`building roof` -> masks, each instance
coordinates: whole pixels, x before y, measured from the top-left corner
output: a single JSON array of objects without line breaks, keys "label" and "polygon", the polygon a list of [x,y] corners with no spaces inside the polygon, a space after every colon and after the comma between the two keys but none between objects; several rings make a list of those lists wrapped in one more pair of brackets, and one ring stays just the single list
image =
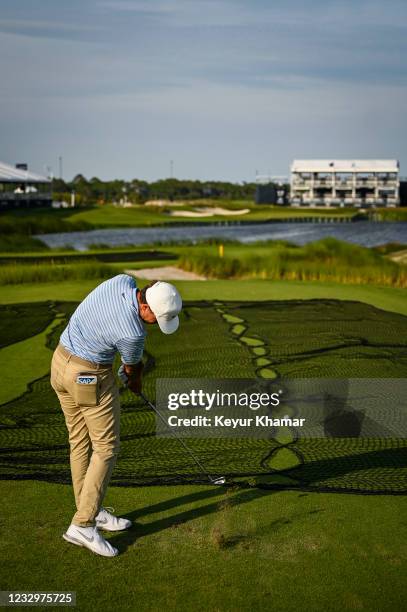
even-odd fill
[{"label": "building roof", "polygon": [[381,159],[367,159],[363,160],[357,159],[350,160],[338,159],[328,159],[324,160],[312,159],[307,160],[293,160],[291,167],[291,172],[388,172],[397,173],[399,170],[399,163],[397,160]]},{"label": "building roof", "polygon": [[285,184],[289,183],[289,178],[286,176],[273,176],[268,174],[266,175],[256,175],[256,183],[262,185],[268,184],[270,183],[281,184]]},{"label": "building roof", "polygon": [[50,182],[50,179],[35,173],[30,172],[25,170],[18,169],[6,163],[0,162],[0,182],[4,182],[33,183],[46,183]]}]

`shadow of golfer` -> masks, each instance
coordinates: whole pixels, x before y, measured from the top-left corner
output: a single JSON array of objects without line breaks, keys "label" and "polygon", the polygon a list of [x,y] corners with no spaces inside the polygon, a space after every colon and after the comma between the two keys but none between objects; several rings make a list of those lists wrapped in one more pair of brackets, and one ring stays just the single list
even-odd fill
[{"label": "shadow of golfer", "polygon": [[[280,487],[263,485],[259,488],[250,488],[236,491],[227,496],[224,494],[228,490],[221,487],[209,488],[166,500],[147,507],[135,510],[125,515],[128,519],[134,521],[141,517],[166,511],[191,503],[210,501],[210,503],[179,512],[170,516],[163,517],[146,524],[137,524],[134,528],[116,535],[109,540],[123,552],[138,539],[213,513],[219,512],[222,508],[219,503],[227,499],[229,509],[276,493],[282,490],[299,490],[303,487],[315,487],[319,490],[323,490],[323,481],[333,478],[340,478],[353,472],[362,472],[366,470],[382,469],[407,466],[407,447],[401,448],[391,448],[320,460],[309,461],[298,467],[283,472],[298,479],[298,485],[294,487]],[[343,493],[358,493],[357,478],[354,489],[347,487]],[[381,492],[380,487],[371,486],[369,492]],[[335,488],[331,483],[330,490],[335,492]],[[393,480],[391,484],[394,489],[395,484]],[[401,491],[404,489],[401,483]]]},{"label": "shadow of golfer", "polygon": [[[220,501],[225,499],[224,491],[218,488],[205,491],[201,491],[162,502],[141,510],[136,510],[125,515],[129,520],[134,520],[142,515],[151,514],[196,501],[222,496],[220,500],[201,506],[192,508],[176,514],[158,519],[150,523],[144,524],[138,524],[130,530],[121,533],[109,539],[110,543],[119,548],[122,553],[132,544],[137,540],[141,538],[187,522],[191,520],[212,514],[220,511]],[[276,493],[271,491],[257,489],[246,489],[228,497],[228,509]]]}]

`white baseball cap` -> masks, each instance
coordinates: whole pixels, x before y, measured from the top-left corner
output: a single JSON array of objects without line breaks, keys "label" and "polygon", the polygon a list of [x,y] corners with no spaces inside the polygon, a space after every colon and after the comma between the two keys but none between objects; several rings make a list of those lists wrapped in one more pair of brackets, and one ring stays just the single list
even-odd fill
[{"label": "white baseball cap", "polygon": [[158,325],[163,333],[170,334],[176,331],[179,326],[179,319],[178,315],[182,308],[182,299],[177,289],[172,284],[158,280],[154,285],[146,290],[146,299],[150,308],[156,317]]}]

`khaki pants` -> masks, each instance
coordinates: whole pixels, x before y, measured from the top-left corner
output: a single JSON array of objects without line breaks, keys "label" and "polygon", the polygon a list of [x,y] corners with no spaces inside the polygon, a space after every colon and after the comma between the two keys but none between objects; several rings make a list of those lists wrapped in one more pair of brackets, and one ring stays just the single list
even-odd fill
[{"label": "khaki pants", "polygon": [[[69,436],[71,474],[77,510],[71,523],[82,527],[95,525],[95,519],[100,509],[120,447],[120,406],[118,390],[111,366],[91,363],[72,355],[59,344],[53,355],[51,367],[51,384],[59,399],[64,414]],[[93,384],[78,384],[77,376],[88,375]]]}]

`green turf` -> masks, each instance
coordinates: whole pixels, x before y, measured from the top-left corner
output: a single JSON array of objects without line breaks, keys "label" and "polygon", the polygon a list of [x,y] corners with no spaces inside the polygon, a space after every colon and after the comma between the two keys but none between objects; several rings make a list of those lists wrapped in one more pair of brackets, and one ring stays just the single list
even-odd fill
[{"label": "green turf", "polygon": [[2,373],[2,384],[0,388],[0,405],[5,403],[24,394],[32,381],[45,378],[49,371],[52,352],[49,343],[50,336],[58,337],[66,325],[66,317],[70,315],[76,307],[76,303],[63,303],[56,308],[54,303],[50,302],[28,304],[0,305],[0,320],[6,324],[3,337],[7,341],[7,345],[0,350],[0,369]]},{"label": "green turf", "polygon": [[[111,206],[107,206],[83,212],[78,211],[72,214],[68,219],[71,223],[86,222],[98,227],[110,227],[119,226],[123,227],[175,223],[197,222],[210,223],[215,221],[236,220],[236,215],[216,215],[212,217],[203,217],[199,218],[170,216],[167,211],[161,207],[158,208],[140,205],[132,208],[119,208]],[[351,217],[355,215],[355,210],[335,208],[324,210],[300,209],[255,205],[251,202],[242,201],[237,208],[249,208],[249,212],[237,220],[264,221],[284,218],[297,219],[315,217]],[[178,207],[183,211],[199,206],[199,201],[192,205]],[[228,203],[225,201],[214,204],[223,207],[228,207]],[[236,206],[230,207],[233,211]],[[172,211],[177,210],[173,206]]]},{"label": "green turf", "polygon": [[[74,511],[71,487],[34,481],[0,481],[3,510],[0,521],[0,589],[53,590],[76,590],[79,610],[110,609],[152,611],[165,607],[168,611],[248,610],[311,611],[375,610],[396,612],[405,608],[407,549],[406,497],[277,491],[252,488],[227,492],[207,486],[111,487],[105,502],[138,522],[135,530],[110,537],[122,554],[114,560],[101,559],[60,539]],[[260,300],[321,298],[359,300],[387,310],[407,314],[406,291],[375,287],[347,286],[324,283],[217,282],[177,284],[188,300]],[[13,422],[8,423],[9,438],[2,441],[1,466],[13,465],[12,444],[26,445],[44,441],[44,432],[55,449],[45,460],[45,468],[58,470],[68,462],[66,433],[48,387],[38,380],[31,419],[22,398],[16,423],[20,437],[13,438]],[[329,479],[346,487],[347,475],[353,470],[359,480],[365,477],[370,487],[386,464],[398,482],[394,461],[398,449],[372,448],[368,439],[358,454],[350,455],[346,446],[332,443],[320,446],[320,461],[309,453],[306,464],[298,468],[307,482],[322,487]],[[81,299],[96,283],[88,282],[1,288],[2,303]],[[161,460],[160,448],[147,455],[149,437],[123,441],[134,449],[131,460],[136,459],[147,468]],[[228,348],[236,362],[250,364],[249,360],[264,356],[264,347],[244,347],[232,336]],[[291,471],[263,476],[266,487],[272,482],[285,486],[295,484],[296,466]],[[220,324],[209,330],[215,341],[235,319],[225,320],[215,308]],[[270,468],[284,469],[293,457],[274,454],[269,458]],[[185,468],[186,459],[163,447],[173,469]],[[145,412],[138,421],[140,434],[151,432],[152,417]],[[24,469],[37,469],[38,453],[26,451]],[[196,329],[207,348],[211,339],[202,320],[196,320]],[[132,410],[124,405],[123,420],[125,427],[131,425]],[[241,461],[240,450],[226,453],[230,462]],[[161,343],[150,335],[147,346],[157,351]],[[73,304],[58,304],[58,311],[69,313]],[[170,359],[156,362],[164,371],[170,364]],[[190,343],[187,351],[196,350],[192,338],[182,339]],[[45,417],[46,427],[34,422]],[[248,326],[247,334],[260,332]],[[209,360],[203,360],[203,368],[211,366]],[[204,461],[212,458],[202,451]]]},{"label": "green turf", "polygon": [[52,354],[46,346],[46,337],[61,322],[56,318],[45,330],[38,334],[4,348],[0,352],[0,369],[2,377],[2,383],[0,389],[0,406],[5,403],[25,393],[30,382],[44,376],[49,372],[50,360]]},{"label": "green turf", "polygon": [[[297,301],[280,302],[185,302],[178,333],[163,340],[157,327],[149,327],[144,390],[154,400],[156,380],[160,378],[237,378],[318,377],[322,378],[407,377],[407,328],[405,316],[387,313],[357,302],[339,302],[331,300]],[[363,491],[407,491],[407,471],[403,455],[406,445],[393,439],[370,441],[363,439],[334,441],[328,454],[322,442],[319,447],[314,440],[295,442],[283,449],[278,439],[227,439],[195,440],[190,443],[213,473],[234,476],[253,476],[273,473],[275,469],[297,468],[295,474],[289,473],[292,486],[303,488],[345,488]],[[69,480],[65,426],[55,395],[49,385],[48,375],[32,384],[27,393],[1,407],[0,445],[6,450],[0,458],[0,476],[7,478],[19,476],[44,478],[63,481]],[[196,480],[200,478],[193,463],[185,460],[182,450],[172,438],[164,440],[154,437],[155,425],[153,413],[142,405],[128,390],[122,393],[122,451],[112,480],[118,484],[138,484]],[[47,349],[37,347],[38,357],[31,367],[35,366],[32,378],[38,378],[38,367],[46,367]],[[3,394],[16,394],[13,376],[4,378]],[[358,469],[343,472],[343,457],[358,460]],[[9,353],[13,348],[16,355],[23,352],[18,344],[6,349],[5,367],[10,362],[9,372],[14,373]],[[74,305],[54,305],[55,310],[69,312]],[[316,473],[308,464],[319,464],[320,481],[316,482]],[[49,339],[52,347],[56,345],[61,327]],[[241,325],[227,320],[226,313],[245,322]],[[298,469],[298,451],[305,460]],[[260,360],[256,351],[260,348],[266,349]],[[374,485],[371,478],[372,469],[375,473]],[[302,332],[297,329],[301,320]]]},{"label": "green turf", "polygon": [[245,303],[237,305],[232,302],[225,305],[230,313],[243,319],[248,325],[240,341],[249,346],[260,346],[259,337],[265,339],[268,345],[268,357],[280,376],[287,378],[308,377],[333,378],[354,378],[367,376],[373,378],[401,378],[407,375],[407,320],[405,316],[381,311],[366,304],[333,300],[284,301],[279,302]]},{"label": "green turf", "polygon": [[[302,209],[264,205],[256,205],[252,201],[208,200],[200,201],[196,200],[176,207],[160,207],[137,205],[131,208],[123,208],[111,205],[59,210],[42,209],[37,211],[34,216],[31,210],[9,210],[1,225],[5,229],[13,229],[17,231],[24,229],[31,223],[37,233],[56,231],[65,231],[96,227],[104,228],[109,227],[129,227],[167,225],[174,223],[212,223],[216,221],[263,221],[280,219],[329,218],[350,218],[357,214],[357,210],[339,208],[317,209]],[[249,208],[249,212],[241,217],[234,215],[217,215],[210,217],[193,218],[172,216],[168,212],[176,210],[190,210],[202,206],[218,206],[232,210]]]},{"label": "green turf", "polygon": [[[321,299],[358,300],[385,310],[407,314],[407,290],[395,288],[364,285],[349,285],[330,282],[315,282],[252,280],[242,281],[213,280],[205,282],[197,281],[174,281],[184,299],[189,300],[232,300],[247,301],[301,299]],[[34,283],[21,285],[0,287],[0,303],[7,304],[22,303],[49,300],[73,300],[80,301],[100,282],[92,280],[83,281],[70,281],[63,283]],[[138,285],[143,286],[147,281],[141,280]]]},{"label": "green turf", "polygon": [[172,252],[168,250],[146,249],[146,247],[142,247],[130,246],[132,247],[106,248],[93,248],[84,252],[78,252],[74,250],[54,249],[50,249],[44,252],[37,252],[35,251],[18,253],[14,252],[0,252],[0,263],[4,264],[12,262],[28,264],[33,263],[48,263],[51,261],[54,263],[80,263],[89,260],[96,260],[109,263],[114,262],[144,262],[147,266],[158,260],[162,266],[164,260],[175,260],[177,256],[176,252]]},{"label": "green turf", "polygon": [[218,488],[198,486],[131,488],[110,488],[106,502],[138,523],[131,531],[108,537],[124,553],[112,560],[103,559],[63,541],[61,535],[69,523],[74,508],[70,487],[36,482],[0,482],[0,491],[3,507],[1,526],[0,553],[2,559],[1,588],[12,590],[74,590],[77,594],[77,610],[84,611],[99,609],[150,612],[161,609],[180,612],[217,610],[221,612],[277,610],[283,612],[309,610],[313,612],[367,610],[399,612],[404,609],[406,589],[407,498],[263,491],[254,489],[225,492]]}]

